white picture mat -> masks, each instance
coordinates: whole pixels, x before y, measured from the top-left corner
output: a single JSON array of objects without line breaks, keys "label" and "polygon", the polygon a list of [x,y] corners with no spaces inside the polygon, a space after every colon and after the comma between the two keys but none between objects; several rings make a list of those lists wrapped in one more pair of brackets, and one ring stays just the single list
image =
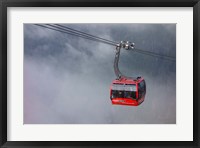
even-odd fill
[{"label": "white picture mat", "polygon": [[[193,8],[186,7],[184,8],[179,7],[177,8],[130,8],[50,8],[37,8],[11,7],[6,11],[8,12],[7,16],[8,50],[8,97],[8,115],[8,123],[7,127],[8,141],[192,141],[193,139]],[[23,125],[23,41],[23,23],[176,23],[176,34],[177,32],[176,41],[176,91],[176,124],[27,124]],[[184,79],[189,78],[187,82]]]}]

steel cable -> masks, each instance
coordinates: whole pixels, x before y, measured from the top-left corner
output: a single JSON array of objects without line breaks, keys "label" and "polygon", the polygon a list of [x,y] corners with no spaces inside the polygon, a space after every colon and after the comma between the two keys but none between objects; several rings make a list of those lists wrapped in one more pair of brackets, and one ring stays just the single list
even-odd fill
[{"label": "steel cable", "polygon": [[[35,25],[46,28],[63,33],[65,33],[79,37],[80,37],[94,41],[99,42],[110,45],[115,46],[117,46],[117,42],[112,41],[105,39],[92,35],[91,35],[87,33],[76,30],[62,25],[56,24],[53,25],[49,24],[33,24]],[[169,56],[165,55],[161,55],[157,53],[152,52],[140,49],[133,48],[135,49],[131,50],[134,51],[138,53],[147,55],[161,58],[165,60],[177,61],[176,60],[176,58],[174,57]]]},{"label": "steel cable", "polygon": [[116,46],[116,44],[111,43],[104,41],[100,40],[85,36],[74,33],[68,31],[62,30],[58,28],[54,27],[54,28],[50,26],[43,25],[39,24],[34,24],[34,25],[49,29],[63,33],[65,33],[76,36],[91,40],[104,43],[104,44],[108,44],[114,46]]},{"label": "steel cable", "polygon": [[55,25],[66,29],[72,31],[77,32],[81,34],[85,35],[96,38],[97,39],[103,40],[109,42],[114,43],[112,44],[116,44],[118,43],[107,39],[106,39],[92,35],[84,32],[73,29],[62,25],[57,24],[53,24]]}]

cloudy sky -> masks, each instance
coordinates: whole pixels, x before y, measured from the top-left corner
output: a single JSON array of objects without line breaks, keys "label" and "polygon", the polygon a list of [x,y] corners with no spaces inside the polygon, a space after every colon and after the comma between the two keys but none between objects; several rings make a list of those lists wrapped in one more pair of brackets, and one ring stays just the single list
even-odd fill
[{"label": "cloudy sky", "polygon": [[[114,72],[113,65],[115,53],[115,47],[97,42],[62,33],[30,24],[24,24],[24,123],[27,124],[176,124],[176,62],[146,55],[132,51],[128,51],[122,50],[121,53],[119,66],[122,73],[129,76],[142,76],[145,78],[147,89],[145,100],[139,107],[112,105],[110,100],[109,89],[111,82],[116,78]],[[122,40],[135,42],[135,47],[140,49],[174,57],[176,57],[176,24],[62,24],[69,27],[101,37],[118,42]]]}]

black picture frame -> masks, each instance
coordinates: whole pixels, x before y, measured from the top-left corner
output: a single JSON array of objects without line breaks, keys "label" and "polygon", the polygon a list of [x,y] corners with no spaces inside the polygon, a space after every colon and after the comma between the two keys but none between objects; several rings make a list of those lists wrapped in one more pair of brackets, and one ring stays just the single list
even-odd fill
[{"label": "black picture frame", "polygon": [[[1,0],[0,5],[1,14],[0,17],[1,22],[0,27],[1,36],[0,37],[0,44],[1,48],[0,53],[0,91],[0,146],[8,148],[11,147],[44,147],[42,146],[51,147],[114,147],[171,147],[200,147],[199,126],[200,105],[198,89],[199,89],[199,78],[200,70],[199,66],[200,58],[200,20],[200,4],[199,0],[95,0],[97,1],[91,0]],[[111,141],[54,141],[7,141],[7,77],[7,7],[193,7],[193,128],[193,141],[124,141],[119,141],[115,142]],[[191,82],[190,78],[188,78]]]}]

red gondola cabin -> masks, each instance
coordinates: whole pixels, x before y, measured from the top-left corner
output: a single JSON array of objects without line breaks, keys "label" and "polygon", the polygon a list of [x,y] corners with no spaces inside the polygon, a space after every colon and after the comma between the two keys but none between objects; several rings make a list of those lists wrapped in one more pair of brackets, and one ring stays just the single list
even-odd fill
[{"label": "red gondola cabin", "polygon": [[112,102],[112,104],[124,105],[137,106],[141,104],[144,100],[146,92],[146,87],[145,80],[141,77],[136,78],[138,79],[130,79],[122,78],[118,80],[119,79],[114,80],[111,85],[110,88],[110,98]]}]

